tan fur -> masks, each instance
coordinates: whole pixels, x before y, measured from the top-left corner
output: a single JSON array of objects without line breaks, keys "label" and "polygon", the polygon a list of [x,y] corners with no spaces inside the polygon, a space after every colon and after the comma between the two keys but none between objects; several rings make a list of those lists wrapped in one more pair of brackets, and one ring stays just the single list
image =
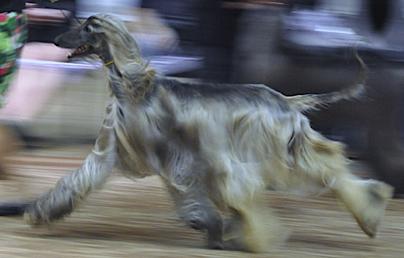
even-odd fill
[{"label": "tan fur", "polygon": [[[321,103],[323,95],[325,102],[348,98],[347,92],[352,92],[351,97],[356,95],[356,90],[344,90],[339,97],[336,93],[314,96],[286,97],[262,85],[241,85],[237,88],[205,85],[210,91],[195,83],[184,84],[173,79],[166,79],[151,72],[142,60],[136,46],[120,22],[109,16],[99,15],[88,20],[82,27],[99,25],[97,30],[106,35],[98,39],[106,46],[96,50],[102,60],[114,59],[114,64],[108,67],[109,78],[112,95],[105,120],[94,150],[85,161],[81,169],[60,180],[55,188],[37,200],[26,212],[29,222],[35,224],[46,223],[70,213],[77,204],[94,188],[104,182],[113,167],[118,167],[128,176],[137,177],[160,175],[175,202],[179,215],[189,226],[207,231],[208,245],[213,248],[224,248],[223,235],[230,240],[239,240],[245,249],[256,252],[266,251],[277,239],[278,223],[261,199],[267,188],[301,194],[317,194],[327,190],[333,190],[352,213],[365,233],[374,236],[392,189],[381,182],[360,180],[350,173],[342,144],[327,139],[311,128],[308,119],[300,112]],[[61,36],[60,42],[71,41],[82,39],[65,39]],[[226,233],[226,228],[240,228]],[[222,218],[230,219],[227,227]]]}]

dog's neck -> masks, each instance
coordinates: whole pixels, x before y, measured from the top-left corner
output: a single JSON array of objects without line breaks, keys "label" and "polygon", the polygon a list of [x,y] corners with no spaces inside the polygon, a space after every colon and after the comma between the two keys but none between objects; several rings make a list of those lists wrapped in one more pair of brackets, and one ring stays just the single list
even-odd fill
[{"label": "dog's neck", "polygon": [[104,66],[111,72],[112,72],[117,69],[115,62],[112,56],[108,51],[104,51],[104,53],[98,55],[101,60],[102,61]]},{"label": "dog's neck", "polygon": [[109,53],[102,56],[99,56],[102,61],[108,72],[109,85],[113,95],[118,99],[126,99],[132,102],[139,102],[143,100],[153,89],[153,80],[155,73],[155,71],[151,69],[147,69],[145,64],[140,64],[132,63],[132,66],[138,66],[140,67],[139,71],[127,69],[121,70],[122,68],[118,66],[113,57]]}]

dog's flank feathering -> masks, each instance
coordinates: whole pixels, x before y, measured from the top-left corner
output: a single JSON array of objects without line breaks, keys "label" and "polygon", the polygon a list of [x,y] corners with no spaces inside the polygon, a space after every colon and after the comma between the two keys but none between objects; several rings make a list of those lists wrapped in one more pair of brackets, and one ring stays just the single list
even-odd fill
[{"label": "dog's flank feathering", "polygon": [[[55,44],[67,48],[76,48],[71,57],[95,55],[105,62],[111,91],[111,102],[107,105],[105,118],[93,150],[78,170],[60,179],[55,187],[28,205],[9,204],[0,208],[0,215],[10,215],[10,206],[16,215],[24,212],[25,219],[32,224],[50,223],[67,215],[94,189],[102,186],[113,168],[118,168],[127,176],[140,177],[160,175],[175,203],[179,216],[191,227],[206,231],[208,246],[212,248],[227,248],[227,244],[232,243],[246,250],[258,252],[267,250],[270,246],[269,242],[279,234],[268,221],[272,218],[266,205],[262,203],[262,195],[268,188],[299,193],[317,193],[327,190],[333,191],[353,215],[365,233],[372,237],[375,235],[387,202],[392,193],[391,187],[381,182],[370,180],[361,180],[350,173],[342,144],[327,139],[312,129],[308,119],[301,112],[329,103],[357,96],[364,82],[338,93],[287,97],[263,85],[247,85],[188,83],[155,74],[141,57],[137,45],[121,21],[111,16],[102,14],[90,17],[79,27],[58,37]],[[358,57],[359,61],[364,68],[362,60]]]}]

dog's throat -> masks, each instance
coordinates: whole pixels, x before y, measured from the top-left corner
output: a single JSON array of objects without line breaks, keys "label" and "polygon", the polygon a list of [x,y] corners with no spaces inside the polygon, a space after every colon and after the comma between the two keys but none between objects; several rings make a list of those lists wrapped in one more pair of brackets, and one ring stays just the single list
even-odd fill
[{"label": "dog's throat", "polygon": [[100,55],[99,57],[103,63],[105,65],[103,66],[110,67],[114,64],[114,59],[112,57],[108,57],[102,56]]}]

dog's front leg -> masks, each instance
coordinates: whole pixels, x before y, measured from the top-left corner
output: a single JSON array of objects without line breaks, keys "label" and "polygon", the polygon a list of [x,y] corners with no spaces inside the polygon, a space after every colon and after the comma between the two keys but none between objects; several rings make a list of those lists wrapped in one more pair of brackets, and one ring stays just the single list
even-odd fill
[{"label": "dog's front leg", "polygon": [[33,225],[45,224],[61,218],[71,213],[76,206],[94,189],[102,185],[110,174],[115,163],[115,155],[116,151],[115,138],[113,127],[113,119],[110,115],[111,109],[107,109],[107,114],[92,152],[88,155],[83,164],[79,169],[68,175],[60,179],[57,183],[55,187],[28,206],[25,212],[24,216],[27,222]]},{"label": "dog's front leg", "polygon": [[169,182],[165,180],[163,180],[167,187],[175,203],[177,211],[179,216],[187,225],[196,230],[206,231],[207,237],[208,247],[212,249],[224,249],[223,238],[223,223],[221,215],[214,204],[209,198],[206,192],[202,191],[199,186],[194,186],[184,192],[180,191]]}]

